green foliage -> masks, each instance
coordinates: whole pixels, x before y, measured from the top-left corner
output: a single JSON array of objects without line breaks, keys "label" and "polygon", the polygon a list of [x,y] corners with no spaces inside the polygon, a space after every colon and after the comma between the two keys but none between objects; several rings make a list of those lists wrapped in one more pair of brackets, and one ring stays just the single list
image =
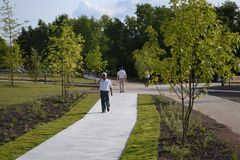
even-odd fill
[{"label": "green foliage", "polygon": [[27,70],[28,69],[31,67],[32,63],[32,48],[34,48],[36,50],[38,58],[39,56],[41,60],[41,63],[44,63],[46,61],[48,54],[48,49],[47,49],[49,41],[50,35],[52,35],[53,34],[51,30],[50,24],[48,25],[44,22],[41,20],[40,19],[36,28],[32,28],[30,25],[27,29],[23,28],[22,29],[20,35],[19,35],[17,40],[20,46],[21,46],[21,50],[23,51],[23,58],[25,59],[24,66]]},{"label": "green foliage", "polygon": [[0,67],[4,67],[3,57],[6,55],[8,48],[7,44],[6,44],[5,40],[0,37]]},{"label": "green foliage", "polygon": [[[138,4],[136,11],[136,16],[127,16],[124,21],[124,22],[117,18],[112,18],[104,14],[100,19],[90,18],[86,16],[81,16],[77,18],[70,18],[66,15],[60,15],[51,23],[47,24],[40,19],[36,28],[29,26],[27,30],[23,28],[19,37],[18,40],[22,50],[24,51],[23,56],[25,60],[24,66],[27,70],[31,62],[31,48],[35,48],[37,51],[42,63],[45,61],[48,56],[49,51],[48,47],[50,36],[57,36],[51,26],[53,25],[57,26],[61,26],[65,23],[73,28],[73,32],[77,35],[82,35],[85,41],[85,43],[82,49],[82,54],[83,58],[98,45],[100,46],[100,51],[104,60],[107,60],[108,64],[107,69],[114,73],[115,73],[120,66],[124,67],[130,76],[136,76],[136,71],[134,67],[134,62],[132,54],[134,50],[142,48],[147,39],[147,33],[144,32],[148,26],[152,25],[158,34],[157,39],[160,45],[164,47],[162,35],[159,29],[163,22],[163,21],[172,16],[172,12],[170,8],[164,7],[154,7],[149,4]],[[81,70],[77,71],[81,73]]]},{"label": "green foliage", "polygon": [[146,31],[148,33],[149,41],[146,42],[141,50],[135,50],[133,53],[133,54],[135,61],[135,66],[138,72],[138,74],[140,78],[144,78],[145,77],[145,73],[147,70],[150,74],[150,75],[159,68],[158,66],[160,62],[160,55],[164,54],[163,53],[163,52],[160,48],[157,39],[157,33],[151,26],[147,28]]},{"label": "green foliage", "polygon": [[206,150],[209,146],[210,142],[214,141],[213,134],[210,132],[205,130],[207,129],[204,127],[200,127],[200,131],[201,137],[200,135],[201,139],[196,139],[196,144],[198,148],[202,150]]},{"label": "green foliage", "polygon": [[218,75],[231,77],[231,69],[235,67],[238,62],[233,53],[239,42],[239,35],[230,32],[223,27],[217,19],[214,9],[204,0],[190,0],[188,1],[179,1],[179,6],[175,8],[175,18],[167,22],[162,28],[165,39],[165,44],[171,47],[171,57],[164,60],[162,67],[163,69],[162,73],[164,80],[170,81],[174,84],[181,82],[185,82],[189,81],[189,75],[194,74],[194,78],[198,79],[198,81],[207,82],[207,83],[212,81],[214,75]]},{"label": "green foliage", "polygon": [[[216,15],[214,8],[204,0],[179,0],[175,1],[172,1],[172,8],[174,9],[175,17],[165,22],[161,29],[163,33],[165,45],[171,48],[168,57],[161,61],[159,69],[161,76],[166,83],[170,83],[173,90],[182,101],[183,141],[184,142],[188,132],[190,117],[195,99],[200,95],[196,89],[200,82],[208,84],[213,80],[214,76],[227,77],[228,79],[233,76],[232,71],[237,68],[238,68],[239,60],[234,54],[235,50],[240,44],[240,38],[238,34],[232,33],[222,26]],[[188,103],[186,111],[184,105],[185,98],[188,98]]]},{"label": "green foliage", "polygon": [[89,18],[87,16],[83,15],[76,19],[71,19],[70,22],[69,22],[72,27],[75,34],[78,35],[82,35],[85,41],[85,46],[84,44],[82,54],[84,58],[87,54],[89,52],[96,49],[97,44],[98,45],[102,46],[101,44],[102,40],[104,42],[103,32],[101,30],[100,22],[98,21],[94,18],[93,17]]},{"label": "green foliage", "polygon": [[159,115],[154,104],[154,103],[149,95],[138,95],[138,106],[137,121],[132,132],[130,137],[120,159],[123,160],[144,160],[142,159],[151,160],[156,160],[158,156],[158,147],[159,141],[158,143],[160,133],[159,132],[159,124],[160,122]]},{"label": "green foliage", "polygon": [[10,1],[8,0],[3,0],[3,5],[0,9],[0,13],[2,16],[1,22],[3,23],[3,28],[2,26],[3,31],[3,35],[8,41],[10,45],[11,47],[12,45],[12,41],[16,39],[18,34],[19,34],[19,27],[23,26],[22,25],[22,24],[17,23],[17,19],[14,18],[13,9],[14,8],[10,5]]},{"label": "green foliage", "polygon": [[102,59],[102,55],[100,51],[100,47],[97,45],[94,49],[88,52],[86,56],[85,61],[87,69],[91,70],[91,71],[95,70],[95,71],[99,72],[105,69],[107,65],[107,61]]},{"label": "green foliage", "polygon": [[47,114],[43,109],[41,106],[41,101],[33,101],[29,103],[31,105],[32,113],[34,116],[38,116],[39,118],[43,118],[44,119],[45,118]]},{"label": "green foliage", "polygon": [[175,145],[171,145],[173,146],[168,146],[164,147],[164,149],[166,152],[170,152],[174,157],[175,160],[183,160],[189,156],[190,154],[191,156],[191,151],[189,147],[185,147],[181,146],[182,147]]},{"label": "green foliage", "polygon": [[49,65],[49,67],[53,73],[60,75],[62,83],[62,98],[66,92],[66,86],[64,86],[64,83],[67,82],[67,88],[71,87],[69,86],[72,80],[73,75],[75,74],[77,69],[82,69],[82,63],[83,59],[82,58],[81,53],[83,46],[83,39],[80,35],[76,36],[73,31],[71,27],[64,24],[64,25],[59,27],[55,26],[53,26],[53,30],[55,31],[57,36],[54,36],[50,38],[49,47],[48,46],[49,54],[48,59]]},{"label": "green foliage", "polygon": [[38,53],[37,53],[36,49],[32,49],[31,62],[31,64],[29,72],[31,78],[36,82],[38,78],[41,74],[43,69],[43,66],[40,60],[41,60]]},{"label": "green foliage", "polygon": [[232,155],[232,160],[238,160],[239,159],[237,153],[235,151]]},{"label": "green foliage", "polygon": [[216,11],[219,17],[224,23],[225,24],[232,30],[230,31],[236,32],[240,32],[240,28],[239,30],[240,24],[240,10],[236,2],[232,1],[226,1],[220,6],[216,7]]},{"label": "green foliage", "polygon": [[13,80],[14,76],[14,72],[23,64],[23,60],[21,54],[20,48],[18,44],[14,41],[13,46],[10,46],[10,48],[7,53],[3,58],[4,60],[4,64],[9,70],[11,74],[11,84],[13,87],[14,83],[13,85],[14,78]]},{"label": "green foliage", "polygon": [[[57,26],[53,26],[53,27],[56,32],[60,30],[59,36],[55,36],[50,38],[49,49],[49,57],[48,57],[50,68],[53,72],[60,73],[62,72],[67,73],[73,73],[77,68],[81,68],[82,59],[81,54],[83,43],[84,42],[81,36],[75,36],[74,32],[73,32],[71,27],[67,26],[65,26],[58,28],[54,28]],[[80,62],[79,64],[77,63]]]}]

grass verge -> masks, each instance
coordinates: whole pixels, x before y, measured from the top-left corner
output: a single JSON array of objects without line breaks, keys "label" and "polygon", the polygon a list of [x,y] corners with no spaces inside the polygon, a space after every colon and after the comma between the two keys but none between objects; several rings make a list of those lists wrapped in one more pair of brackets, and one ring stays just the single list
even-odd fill
[{"label": "grass verge", "polygon": [[[30,74],[24,73],[14,73],[14,80],[34,80],[28,75]],[[73,78],[73,82],[78,83],[93,83],[96,81],[92,80],[86,79],[85,78],[77,77],[78,78]],[[56,81],[60,82],[62,80],[58,77],[54,77],[50,75],[49,74],[46,78],[47,81]],[[10,75],[9,73],[0,73],[0,78],[5,79],[9,79]],[[44,81],[44,77],[43,76],[39,76],[38,79],[38,81]]]},{"label": "grass verge", "polygon": [[100,97],[96,94],[90,94],[81,101],[77,103],[74,106],[71,110],[62,117],[49,123],[40,125],[38,126],[33,130],[27,133],[13,141],[6,144],[2,146],[0,146],[0,160],[11,160],[15,159],[28,151],[38,145],[67,127],[82,118],[90,109],[96,102],[99,98]]},{"label": "grass verge", "polygon": [[121,157],[120,159],[123,160],[156,160],[158,156],[158,148],[160,132],[160,124],[159,126],[160,121],[159,114],[154,103],[151,96],[149,95],[138,95],[138,106],[137,121],[134,128]]}]

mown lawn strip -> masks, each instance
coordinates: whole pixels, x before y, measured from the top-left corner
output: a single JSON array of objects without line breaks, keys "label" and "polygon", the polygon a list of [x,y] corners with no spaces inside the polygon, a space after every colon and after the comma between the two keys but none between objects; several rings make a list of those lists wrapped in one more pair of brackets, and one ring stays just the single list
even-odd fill
[{"label": "mown lawn strip", "polygon": [[160,121],[159,114],[154,103],[151,96],[149,95],[138,95],[138,106],[137,117],[137,121],[130,137],[128,141],[125,149],[120,159],[123,160],[156,160],[158,156],[158,148],[160,132]]}]

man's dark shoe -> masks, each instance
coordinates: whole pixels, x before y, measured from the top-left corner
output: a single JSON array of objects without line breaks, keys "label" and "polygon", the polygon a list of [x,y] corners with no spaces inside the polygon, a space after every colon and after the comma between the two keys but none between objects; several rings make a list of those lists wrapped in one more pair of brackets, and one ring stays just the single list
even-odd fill
[{"label": "man's dark shoe", "polygon": [[110,110],[109,106],[107,109],[108,113]]}]

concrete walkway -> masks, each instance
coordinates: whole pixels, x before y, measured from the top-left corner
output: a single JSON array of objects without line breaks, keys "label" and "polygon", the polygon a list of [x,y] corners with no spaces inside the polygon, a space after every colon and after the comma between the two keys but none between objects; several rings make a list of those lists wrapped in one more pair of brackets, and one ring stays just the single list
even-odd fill
[{"label": "concrete walkway", "polygon": [[115,93],[110,99],[111,106],[110,108],[110,112],[106,113],[101,113],[101,105],[99,100],[90,111],[86,114],[84,118],[74,124],[51,138],[25,154],[16,160],[118,160],[124,148],[133,127],[136,121],[137,103],[137,94],[133,93],[121,94]]}]

